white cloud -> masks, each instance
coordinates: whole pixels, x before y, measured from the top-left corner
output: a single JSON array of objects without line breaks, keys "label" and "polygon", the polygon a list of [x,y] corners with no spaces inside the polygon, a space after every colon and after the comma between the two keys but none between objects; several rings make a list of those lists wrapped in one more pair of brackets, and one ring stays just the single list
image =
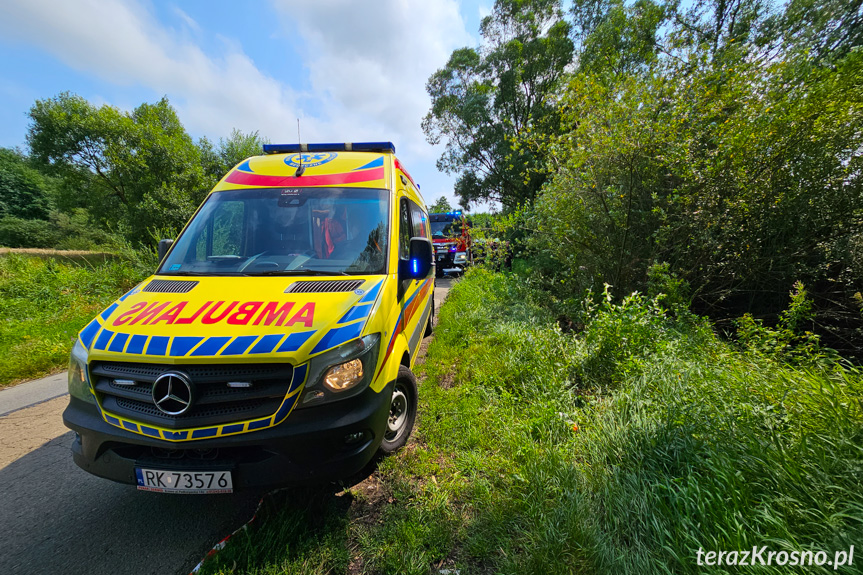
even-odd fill
[{"label": "white cloud", "polygon": [[454,203],[451,177],[437,173],[433,163],[442,151],[442,147],[433,147],[426,142],[419,124],[431,105],[424,87],[430,75],[445,64],[454,49],[475,43],[466,29],[456,0],[437,0],[433,2],[417,2],[409,0],[380,0],[372,3],[343,0],[310,3],[293,0],[275,0],[287,33],[298,34],[304,41],[304,63],[308,70],[313,96],[324,111],[315,125],[313,137],[325,141],[393,140],[406,164],[420,183],[429,202],[446,193]]},{"label": "white cloud", "polygon": [[[45,0],[17,0],[3,2],[0,8],[0,33],[38,45],[71,67],[116,85],[144,86],[160,94],[167,94],[180,113],[183,121],[194,132],[220,135],[228,134],[233,126],[248,131],[296,116],[296,95],[289,87],[262,73],[242,51],[228,46],[223,56],[211,57],[192,41],[180,39],[185,35],[163,26],[147,11],[138,4],[119,0],[86,0],[74,3]],[[186,25],[192,27],[195,21],[188,17]]]},{"label": "white cloud", "polygon": [[[313,3],[300,3],[293,0],[275,0],[285,26],[305,40],[305,60],[315,98],[321,98],[327,110],[328,121],[321,129],[340,133],[342,138],[357,139],[373,137],[397,140],[400,148],[422,157],[435,157],[439,152],[425,143],[419,123],[431,105],[424,88],[426,81],[433,72],[444,65],[453,49],[472,43],[455,0],[438,0],[434,2],[415,2],[408,0],[380,0],[374,3],[341,0]],[[357,133],[356,138],[344,135],[345,128]]]},{"label": "white cloud", "polygon": [[179,17],[189,29],[196,33],[200,33],[201,29],[198,23],[178,6],[172,6],[171,8],[173,13]]},{"label": "white cloud", "polygon": [[197,40],[209,32],[179,7],[170,10],[179,28],[165,26],[146,5],[132,0],[81,0],[73,3],[48,0],[5,0],[0,3],[0,34],[22,43],[34,44],[74,69],[118,86],[143,87],[168,96],[189,131],[218,138],[236,127],[246,132],[257,130],[274,141],[295,141],[297,116],[301,118],[304,141],[392,140],[430,202],[442,194],[452,197],[452,178],[438,173],[433,165],[443,148],[427,145],[419,125],[430,104],[424,87],[429,75],[445,64],[453,49],[476,42],[466,30],[457,0],[414,1],[406,0],[299,2],[292,0],[273,0],[288,37],[299,38],[302,60],[295,73],[307,75],[309,91],[298,91],[287,82],[299,85],[297,78],[274,78],[262,72],[242,48],[242,42],[254,42],[255,38],[225,38],[221,54],[206,54]]}]

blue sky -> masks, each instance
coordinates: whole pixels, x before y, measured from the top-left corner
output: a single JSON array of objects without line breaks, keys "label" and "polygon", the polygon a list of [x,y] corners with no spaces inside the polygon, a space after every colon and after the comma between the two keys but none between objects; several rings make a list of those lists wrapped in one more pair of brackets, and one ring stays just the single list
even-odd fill
[{"label": "blue sky", "polygon": [[437,171],[434,165],[443,148],[427,144],[419,125],[430,104],[424,86],[430,74],[444,65],[453,49],[479,43],[478,27],[481,16],[489,13],[493,0],[320,0],[314,3],[285,0],[238,2],[193,0],[170,2],[137,0],[2,0],[0,8],[0,147],[24,147],[28,121],[26,114],[34,102],[69,90],[97,104],[108,104],[127,110],[167,95],[191,136],[217,141],[233,128],[257,132],[274,142],[296,142],[296,119],[300,117],[303,142],[394,141],[399,155],[420,185],[428,203],[446,194],[454,205],[453,178]]}]

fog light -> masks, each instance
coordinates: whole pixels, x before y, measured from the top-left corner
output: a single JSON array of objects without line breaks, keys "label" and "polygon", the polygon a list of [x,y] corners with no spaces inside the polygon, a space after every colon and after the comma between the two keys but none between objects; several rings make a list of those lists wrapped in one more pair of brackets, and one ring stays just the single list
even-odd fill
[{"label": "fog light", "polygon": [[324,384],[331,390],[335,392],[343,391],[352,387],[361,381],[364,374],[362,363],[358,358],[330,368],[324,376]]},{"label": "fog light", "polygon": [[323,400],[325,396],[324,392],[320,391],[307,392],[303,400],[303,404],[307,404],[322,400]]},{"label": "fog light", "polygon": [[349,434],[345,436],[344,441],[345,444],[354,444],[362,441],[365,436],[365,432],[357,432],[355,433]]}]

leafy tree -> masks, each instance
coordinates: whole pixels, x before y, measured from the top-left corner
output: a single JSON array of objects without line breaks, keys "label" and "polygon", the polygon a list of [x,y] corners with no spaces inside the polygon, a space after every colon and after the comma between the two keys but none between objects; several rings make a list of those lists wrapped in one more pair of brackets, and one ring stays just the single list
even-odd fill
[{"label": "leafy tree", "polygon": [[439,170],[459,175],[454,190],[465,207],[476,201],[496,200],[508,208],[533,201],[546,176],[537,169],[544,165],[543,157],[521,145],[527,134],[553,134],[557,127],[556,92],[572,59],[573,44],[569,36],[570,26],[563,19],[558,0],[497,0],[491,15],[483,19],[480,29],[483,44],[478,48],[462,48],[454,51],[446,65],[431,76],[426,87],[432,101],[431,108],[421,124],[429,142],[435,144],[445,141],[445,151],[437,163]]},{"label": "leafy tree", "polygon": [[201,149],[202,159],[207,175],[213,180],[213,185],[235,166],[247,158],[258,155],[263,153],[263,145],[270,142],[260,136],[258,131],[245,134],[237,129],[233,129],[229,138],[220,138],[218,148],[214,147],[206,138],[202,138],[198,145]]},{"label": "leafy tree", "polygon": [[[692,3],[685,11],[673,3],[658,5],[664,25],[656,27],[658,11],[623,9],[619,30],[653,30],[653,39],[636,45],[610,36],[606,27],[620,16],[614,2],[593,4],[597,16],[574,28],[589,31],[579,42],[579,66],[560,98],[560,133],[530,142],[545,156],[551,176],[537,199],[530,223],[535,257],[570,290],[612,283],[617,293],[646,288],[647,271],[654,262],[667,262],[669,271],[691,285],[695,308],[722,320],[748,313],[777,322],[789,288],[798,280],[805,282],[813,299],[818,329],[830,333],[829,344],[855,349],[863,336],[853,295],[863,288],[863,236],[859,231],[863,212],[863,131],[863,54],[855,47],[855,29],[836,31],[839,23],[856,21],[857,9],[833,2],[820,6],[797,1],[772,10],[757,0],[717,0]],[[629,53],[616,56],[609,46]]]},{"label": "leafy tree", "polygon": [[210,183],[203,169],[201,152],[186,132],[166,97],[154,104],[143,104],[130,113],[105,105],[98,107],[73,94],[64,93],[47,100],[38,100],[31,109],[28,142],[34,158],[62,177],[64,182],[59,194],[61,207],[86,207],[98,223],[125,229],[129,238],[138,242],[147,242],[152,229],[179,229],[203,199]]},{"label": "leafy tree", "polygon": [[840,61],[844,58],[856,47],[863,45],[863,0],[790,0],[782,13],[772,15],[767,22],[765,35],[771,42],[763,41],[777,53],[795,51],[805,56],[805,61],[825,65]]},{"label": "leafy tree", "polygon": [[549,146],[549,161],[553,175],[534,206],[532,247],[549,257],[552,267],[578,289],[590,287],[598,291],[608,282],[621,292],[637,287],[645,276],[654,248],[650,238],[656,227],[653,196],[665,186],[662,166],[656,157],[667,144],[656,124],[656,111],[661,101],[656,95],[657,81],[625,75],[612,83],[588,74],[574,77],[563,98],[565,109],[563,125],[568,129]]},{"label": "leafy tree", "polygon": [[51,181],[29,165],[25,157],[18,151],[0,147],[0,217],[7,216],[25,219],[38,219],[47,220],[51,206],[50,195],[53,185]]},{"label": "leafy tree", "polygon": [[452,211],[453,209],[446,196],[440,196],[433,205],[429,207],[429,213],[439,213]]},{"label": "leafy tree", "polygon": [[577,57],[578,69],[583,72],[589,72],[599,76],[612,76],[616,74],[629,73],[645,69],[658,60],[659,30],[668,18],[668,6],[651,0],[637,0],[629,5],[622,0],[577,0],[570,9],[574,23],[573,28],[578,42]]}]

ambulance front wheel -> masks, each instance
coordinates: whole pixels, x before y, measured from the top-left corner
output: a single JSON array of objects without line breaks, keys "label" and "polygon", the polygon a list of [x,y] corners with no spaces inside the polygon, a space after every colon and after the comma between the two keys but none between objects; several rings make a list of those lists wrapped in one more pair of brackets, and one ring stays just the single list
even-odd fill
[{"label": "ambulance front wheel", "polygon": [[383,440],[380,447],[381,453],[387,455],[395,452],[406,444],[411,432],[416,418],[417,406],[417,387],[416,378],[407,367],[400,366],[397,379],[393,389],[388,419]]}]

